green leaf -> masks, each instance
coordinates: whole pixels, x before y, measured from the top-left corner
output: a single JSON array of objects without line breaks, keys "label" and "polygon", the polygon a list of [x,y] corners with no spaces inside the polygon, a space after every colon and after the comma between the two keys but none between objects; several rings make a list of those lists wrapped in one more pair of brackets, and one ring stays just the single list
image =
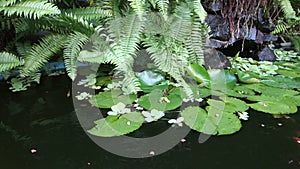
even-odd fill
[{"label": "green leaf", "polygon": [[142,125],[144,121],[144,117],[138,112],[133,112],[131,113],[125,114],[118,117],[119,116],[109,116],[104,119],[104,118],[97,121],[95,121],[96,125],[96,126],[89,130],[88,129],[88,133],[89,133],[96,136],[106,137],[110,137],[124,135],[134,131],[140,128]]},{"label": "green leaf", "polygon": [[261,82],[269,86],[280,88],[286,88],[291,89],[298,88],[299,90],[300,86],[300,78],[292,78],[280,76],[271,76],[273,77],[268,77],[268,79],[266,80],[262,80]]},{"label": "green leaf", "polygon": [[243,101],[242,100],[230,97],[226,97],[222,99],[225,103],[225,107],[224,111],[227,112],[231,113],[238,112],[243,112],[249,109],[249,106]]},{"label": "green leaf", "polygon": [[141,82],[141,84],[148,86],[153,86],[163,81],[164,79],[165,81],[164,76],[157,72],[150,70],[146,70],[144,71],[137,74],[137,75]]},{"label": "green leaf", "polygon": [[255,103],[251,104],[248,104],[252,109],[263,112],[271,114],[289,114],[296,113],[297,111],[297,107],[293,106],[290,106],[286,104],[278,102],[266,101],[263,101]]},{"label": "green leaf", "polygon": [[201,83],[205,83],[209,84],[210,82],[210,77],[206,69],[202,66],[198,64],[190,64],[187,69],[187,71],[191,77],[192,76],[197,82]]},{"label": "green leaf", "polygon": [[[208,113],[203,109],[199,107],[189,107],[187,108],[181,112],[181,115],[184,119],[185,124],[189,126],[191,129],[208,134],[214,134],[225,135],[235,133],[235,132],[240,130],[241,126],[240,120],[238,118],[235,114],[225,112],[223,113],[218,110],[211,107],[210,106],[209,113]],[[213,106],[216,108],[219,106]]]},{"label": "green leaf", "polygon": [[[155,90],[150,93],[143,96],[139,98],[138,104],[146,109],[150,110],[155,109],[161,111],[169,110],[173,110],[181,106],[182,102],[181,94],[180,89],[176,89],[176,90],[165,96],[164,96],[163,91],[159,90]],[[163,100],[164,97],[166,97],[169,101],[169,103]]]},{"label": "green leaf", "polygon": [[211,85],[217,85],[219,84],[224,85],[225,83],[226,87],[226,88],[231,89],[236,85],[237,80],[233,73],[229,72],[231,71],[226,70],[214,69],[210,69],[212,70],[208,70],[208,72],[210,76],[211,81]]},{"label": "green leaf", "polygon": [[123,92],[119,89],[114,89],[114,90],[102,92],[94,96],[89,100],[91,104],[92,104],[97,107],[102,108],[110,108],[114,105],[115,105],[120,102],[124,103],[125,104],[129,104],[133,103],[134,100],[136,100],[137,96],[133,94],[129,95],[123,95]]},{"label": "green leaf", "polygon": [[0,52],[0,72],[6,71],[18,66],[22,65],[24,64],[24,60],[23,59],[19,59],[18,57],[13,54],[5,52]]},{"label": "green leaf", "polygon": [[202,131],[208,115],[207,114],[205,110],[199,107],[198,107],[193,106],[185,108],[181,113],[181,115],[184,119],[184,123],[190,127],[190,128],[199,132],[203,132]]},{"label": "green leaf", "polygon": [[248,73],[246,73],[237,69],[236,71],[237,71],[238,78],[240,82],[247,83],[259,83],[260,81],[260,80],[252,76]]},{"label": "green leaf", "polygon": [[217,128],[219,136],[220,135],[225,135],[232,134],[238,131],[239,131],[242,126],[240,121],[238,117],[234,114],[224,112],[226,113],[223,113],[220,121]]}]

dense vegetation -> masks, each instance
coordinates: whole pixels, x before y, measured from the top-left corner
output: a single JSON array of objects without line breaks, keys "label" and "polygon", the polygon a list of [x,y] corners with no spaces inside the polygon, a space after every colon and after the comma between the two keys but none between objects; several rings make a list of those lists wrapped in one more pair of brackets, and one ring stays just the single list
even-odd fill
[{"label": "dense vegetation", "polygon": [[[72,80],[76,80],[79,62],[86,62],[100,65],[98,72],[86,75],[85,79],[80,80],[78,85],[95,88],[99,94],[93,96],[85,92],[75,96],[80,100],[89,99],[90,103],[100,108],[111,109],[104,118],[95,122],[96,126],[87,132],[99,136],[116,136],[126,134],[138,129],[145,121],[149,123],[160,119],[168,114],[180,114],[175,118],[169,118],[168,122],[174,126],[181,126],[185,124],[193,129],[203,133],[224,135],[233,133],[241,129],[241,119],[248,120],[247,110],[251,108],[268,114],[279,115],[296,113],[300,102],[300,81],[299,56],[296,52],[273,49],[277,55],[277,61],[273,62],[256,61],[251,58],[241,58],[238,54],[230,59],[232,66],[225,70],[213,69],[206,70],[204,66],[204,52],[206,41],[209,36],[209,28],[205,22],[206,12],[199,0],[188,1],[182,0],[136,0],[120,1],[116,0],[90,1],[57,1],[26,1],[10,0],[0,2],[1,28],[1,38],[3,42],[0,47],[0,71],[10,82],[14,91],[25,90],[33,82],[39,82],[41,74],[41,68],[50,61],[64,61],[67,74]],[[291,38],[298,53],[300,44],[296,29],[299,24],[298,9],[296,5],[292,6],[295,1],[279,0],[271,2],[274,8],[278,9],[277,26],[273,33],[286,35]],[[181,106],[186,108],[179,111]]]}]

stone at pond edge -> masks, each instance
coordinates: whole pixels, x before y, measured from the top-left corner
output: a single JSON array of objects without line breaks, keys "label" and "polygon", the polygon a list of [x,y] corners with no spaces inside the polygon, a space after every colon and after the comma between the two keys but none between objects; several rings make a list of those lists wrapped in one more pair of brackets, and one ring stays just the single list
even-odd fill
[{"label": "stone at pond edge", "polygon": [[221,52],[213,48],[206,48],[204,51],[204,60],[206,69],[223,69],[231,66],[231,64],[228,58]]},{"label": "stone at pond edge", "polygon": [[267,47],[266,46],[263,50],[258,53],[258,59],[261,61],[275,61],[276,59],[276,57],[273,51]]}]

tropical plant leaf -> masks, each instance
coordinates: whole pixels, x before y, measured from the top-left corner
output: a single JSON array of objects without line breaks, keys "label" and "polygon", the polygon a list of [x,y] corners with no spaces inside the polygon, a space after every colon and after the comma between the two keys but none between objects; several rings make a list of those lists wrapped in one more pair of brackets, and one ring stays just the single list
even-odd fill
[{"label": "tropical plant leaf", "polygon": [[10,16],[14,14],[18,15],[19,16],[23,16],[28,18],[35,19],[39,18],[45,15],[49,15],[60,14],[61,12],[58,8],[58,7],[51,3],[46,2],[48,1],[43,1],[33,0],[31,1],[22,1],[6,7],[4,7],[4,14]]},{"label": "tropical plant leaf", "polygon": [[144,117],[138,112],[130,112],[132,113],[125,114],[118,117],[119,116],[109,116],[104,119],[104,118],[97,121],[95,121],[96,125],[96,126],[91,129],[88,130],[88,134],[89,133],[96,136],[107,137],[119,136],[127,134],[136,130],[141,127],[144,121]]},{"label": "tropical plant leaf", "polygon": [[23,59],[19,59],[18,57],[11,53],[4,52],[0,52],[0,72],[6,71],[16,67],[24,64],[24,60]]},{"label": "tropical plant leaf", "polygon": [[73,80],[74,80],[77,74],[77,66],[79,53],[84,44],[88,41],[88,37],[87,36],[83,34],[78,32],[74,32],[74,33],[68,36],[67,41],[64,45],[64,54],[63,54],[65,66],[69,77]]},{"label": "tropical plant leaf", "polygon": [[25,59],[25,63],[23,68],[21,70],[21,75],[24,76],[28,76],[30,73],[38,71],[49,59],[51,57],[55,54],[60,50],[61,50],[65,41],[66,37],[62,35],[57,34],[53,34],[45,37],[41,40],[39,44],[34,45],[30,51],[29,50],[28,54]]}]

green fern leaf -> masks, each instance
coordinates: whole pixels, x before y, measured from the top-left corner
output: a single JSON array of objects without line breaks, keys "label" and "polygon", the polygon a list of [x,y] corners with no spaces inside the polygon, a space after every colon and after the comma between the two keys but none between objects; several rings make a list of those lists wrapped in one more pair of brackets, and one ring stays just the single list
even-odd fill
[{"label": "green fern leaf", "polygon": [[194,10],[196,14],[197,14],[200,19],[201,23],[205,23],[205,20],[207,13],[204,9],[202,5],[200,0],[194,0],[193,3]]},{"label": "green fern leaf", "polygon": [[157,0],[157,2],[156,2],[160,12],[164,17],[166,19],[168,14],[169,2],[169,0]]},{"label": "green fern leaf", "polygon": [[67,41],[64,46],[65,47],[64,52],[64,56],[63,54],[66,69],[69,77],[73,80],[74,80],[77,74],[77,65],[78,61],[77,59],[79,55],[79,53],[84,44],[88,41],[88,37],[85,35],[78,32],[76,32],[68,36],[68,38]]},{"label": "green fern leaf", "polygon": [[38,71],[49,59],[51,57],[55,54],[60,50],[62,49],[63,45],[66,40],[66,37],[62,35],[50,35],[43,38],[42,39],[39,44],[34,45],[30,51],[29,50],[28,54],[25,59],[25,63],[23,68],[21,70],[21,76],[28,76],[30,73]]},{"label": "green fern leaf", "polygon": [[85,8],[80,8],[70,9],[63,11],[66,13],[70,13],[75,16],[79,18],[82,18],[86,20],[99,19],[99,18],[110,17],[112,16],[111,12],[98,7],[89,7]]},{"label": "green fern leaf", "polygon": [[144,14],[145,10],[145,0],[127,0],[130,2],[130,6],[133,8],[137,15],[142,16]]},{"label": "green fern leaf", "polygon": [[295,19],[296,17],[296,13],[293,8],[291,4],[290,0],[278,0],[280,1],[280,5],[285,15],[285,18],[288,19]]},{"label": "green fern leaf", "polygon": [[20,2],[4,8],[4,14],[10,16],[15,14],[19,16],[22,16],[33,19],[39,18],[45,15],[50,15],[59,14],[61,13],[59,9],[55,6],[52,4],[45,1],[22,1]]},{"label": "green fern leaf", "polygon": [[[0,1],[0,9],[1,9],[1,7],[5,7],[13,4],[17,2],[17,0],[4,0],[6,1],[2,0]],[[5,8],[2,8],[3,10]]]},{"label": "green fern leaf", "polygon": [[24,60],[23,59],[19,59],[18,57],[13,54],[5,52],[0,52],[0,72],[6,71],[16,67],[24,64]]}]

